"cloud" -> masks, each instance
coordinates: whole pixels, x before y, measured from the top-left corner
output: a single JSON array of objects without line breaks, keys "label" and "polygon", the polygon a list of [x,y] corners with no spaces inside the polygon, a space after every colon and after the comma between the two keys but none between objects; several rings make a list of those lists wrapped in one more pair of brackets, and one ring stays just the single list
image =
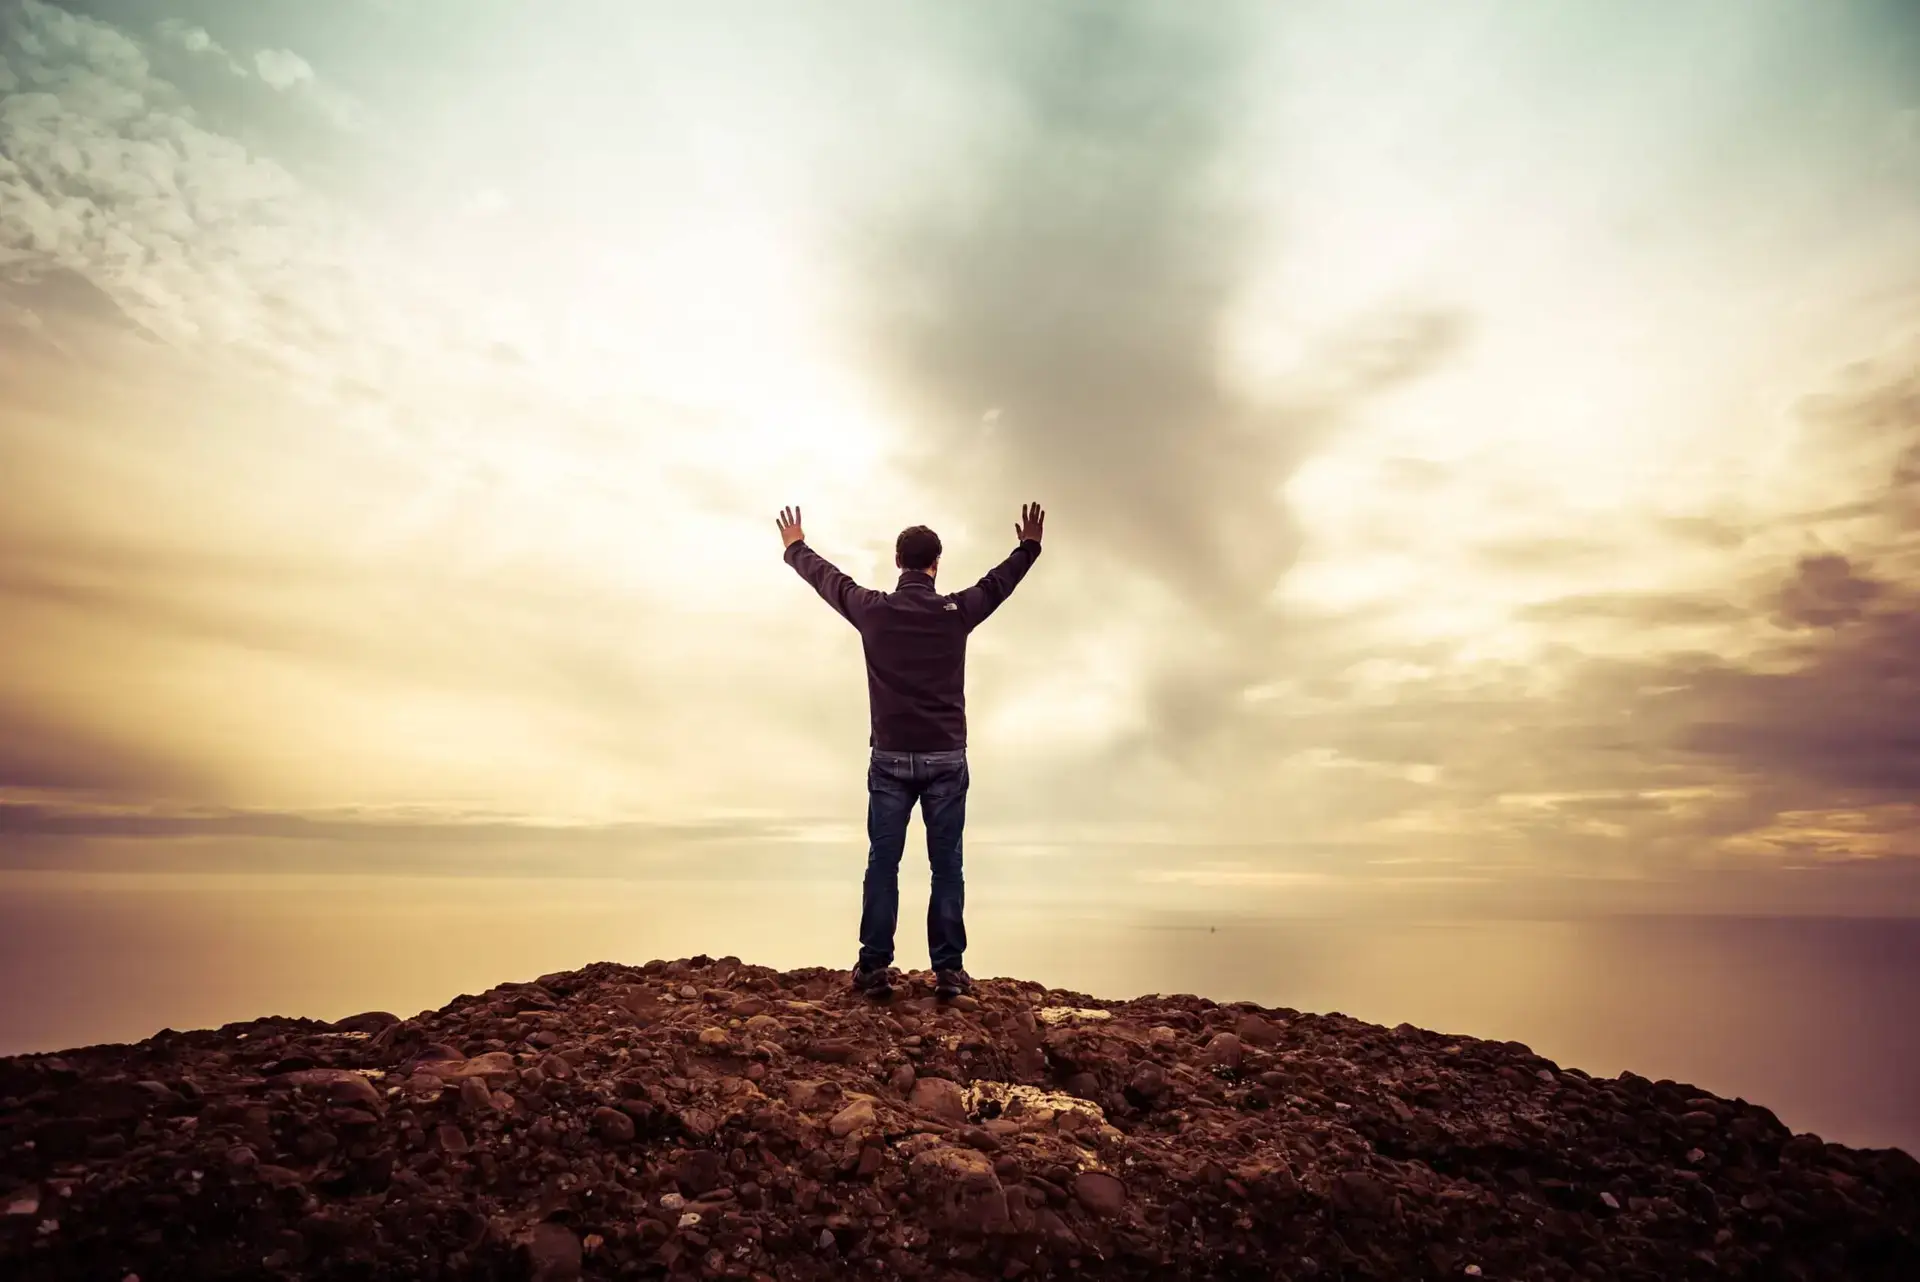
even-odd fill
[{"label": "cloud", "polygon": [[70,707],[55,708],[0,689],[0,791],[154,798],[187,794],[209,786],[205,774],[147,746],[128,742],[124,736],[83,724]]},{"label": "cloud", "polygon": [[539,838],[672,849],[695,843],[754,839],[769,840],[790,836],[797,825],[756,820],[721,820],[701,822],[565,825],[494,816],[440,812],[388,813],[350,810],[314,813],[230,809],[196,811],[0,801],[0,837],[120,837],[157,840],[194,837],[253,838],[318,841],[371,840],[393,843],[475,847],[523,843]]},{"label": "cloud", "polygon": [[1773,619],[1784,627],[1833,627],[1858,621],[1884,590],[1886,585],[1858,573],[1845,555],[1826,553],[1801,557],[1792,576],[1775,592]]},{"label": "cloud", "polygon": [[254,59],[255,68],[261,79],[274,88],[285,91],[314,80],[313,68],[304,60],[289,50],[262,49],[256,52]]},{"label": "cloud", "polygon": [[1235,149],[1261,11],[1252,7],[1081,3],[996,11],[960,34],[990,125],[969,149],[941,155],[939,172],[901,182],[929,195],[888,211],[874,231],[871,352],[913,425],[902,463],[974,498],[961,505],[969,525],[993,530],[1020,499],[1044,498],[1083,572],[1052,580],[1032,625],[1055,634],[1158,602],[1176,614],[1141,683],[1142,727],[1128,750],[1181,755],[1235,731],[1242,689],[1272,674],[1285,624],[1270,595],[1301,550],[1303,533],[1278,496],[1285,479],[1362,401],[1429,371],[1463,341],[1464,322],[1450,310],[1418,309],[1383,316],[1331,341],[1314,386],[1277,405],[1254,400],[1228,377],[1223,333],[1259,250],[1254,202]]},{"label": "cloud", "polygon": [[161,37],[189,53],[209,55],[224,58],[229,58],[227,50],[212,38],[205,29],[174,18],[160,20],[155,29]]},{"label": "cloud", "polygon": [[1578,593],[1524,606],[1518,614],[1524,619],[1546,623],[1594,619],[1652,626],[1684,626],[1735,621],[1749,617],[1748,611],[1732,601],[1719,597],[1685,593],[1615,592],[1611,593]]},{"label": "cloud", "polygon": [[[154,77],[138,45],[106,25],[31,0],[0,18],[0,32],[7,62],[34,91],[9,96],[0,112],[0,258],[84,275],[138,321],[171,339],[202,337],[272,347],[262,298],[288,267],[339,241],[339,231],[285,170],[199,124],[172,86]],[[244,237],[222,236],[214,229],[246,227]]]},{"label": "cloud", "polygon": [[1722,663],[1648,665],[1652,682],[1670,679],[1674,685],[1646,702],[1678,726],[1669,747],[1705,757],[1774,797],[1780,809],[1839,806],[1913,796],[1920,787],[1920,631],[1920,597],[1908,595],[1872,616],[1849,612],[1848,627],[1824,633],[1785,658],[1798,660],[1787,670],[1755,670]]}]

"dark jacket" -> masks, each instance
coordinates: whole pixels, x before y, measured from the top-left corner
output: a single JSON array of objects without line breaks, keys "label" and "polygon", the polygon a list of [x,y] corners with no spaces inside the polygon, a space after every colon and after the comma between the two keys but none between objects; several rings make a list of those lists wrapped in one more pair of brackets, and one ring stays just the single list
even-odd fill
[{"label": "dark jacket", "polygon": [[921,571],[903,571],[893,593],[863,588],[802,542],[787,547],[784,559],[860,632],[866,659],[870,701],[872,746],[892,751],[929,752],[963,748],[966,743],[964,676],[966,637],[1011,594],[1041,552],[1040,542],[1027,539],[976,584],[952,595],[936,592],[933,578]]}]

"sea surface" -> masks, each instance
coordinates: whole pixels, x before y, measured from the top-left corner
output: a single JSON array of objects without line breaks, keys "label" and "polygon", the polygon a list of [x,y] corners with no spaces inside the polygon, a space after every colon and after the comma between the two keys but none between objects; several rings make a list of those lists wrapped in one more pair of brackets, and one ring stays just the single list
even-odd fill
[{"label": "sea surface", "polygon": [[[1043,907],[969,888],[969,967],[978,976],[1013,975],[1104,997],[1186,992],[1516,1042],[1593,1074],[1670,1078],[1770,1107],[1788,1126],[1850,1145],[1920,1150],[1920,920],[1643,916],[1568,920],[1241,916]],[[605,959],[633,963],[705,953],[784,968],[850,963],[858,886],[496,877],[7,872],[0,875],[0,1054],[61,1049],[278,1014],[330,1019],[373,1008],[409,1015],[500,983]],[[925,967],[919,887],[904,885],[899,965]]]}]

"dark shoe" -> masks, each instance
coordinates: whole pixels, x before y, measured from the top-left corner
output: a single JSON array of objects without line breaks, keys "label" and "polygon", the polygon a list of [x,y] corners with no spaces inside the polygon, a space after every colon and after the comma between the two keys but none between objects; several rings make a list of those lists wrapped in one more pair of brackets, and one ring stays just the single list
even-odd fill
[{"label": "dark shoe", "polygon": [[857,991],[871,998],[881,999],[891,995],[892,988],[890,968],[884,967],[868,967],[857,965],[852,972],[852,987]]},{"label": "dark shoe", "polygon": [[935,994],[938,999],[948,1000],[971,992],[973,982],[968,974],[962,969],[947,969],[935,971]]}]

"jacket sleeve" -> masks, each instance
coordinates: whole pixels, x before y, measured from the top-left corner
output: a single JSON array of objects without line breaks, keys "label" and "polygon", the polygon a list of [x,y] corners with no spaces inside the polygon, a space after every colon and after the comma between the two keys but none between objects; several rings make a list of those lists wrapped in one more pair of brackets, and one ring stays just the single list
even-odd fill
[{"label": "jacket sleeve", "polygon": [[979,625],[1010,595],[1040,554],[1041,546],[1038,540],[1023,540],[1003,562],[990,571],[976,584],[958,593],[954,597],[966,626],[970,630]]},{"label": "jacket sleeve", "polygon": [[884,594],[860,586],[831,563],[816,553],[802,539],[789,546],[784,553],[784,559],[831,606],[858,629],[861,616]]}]

